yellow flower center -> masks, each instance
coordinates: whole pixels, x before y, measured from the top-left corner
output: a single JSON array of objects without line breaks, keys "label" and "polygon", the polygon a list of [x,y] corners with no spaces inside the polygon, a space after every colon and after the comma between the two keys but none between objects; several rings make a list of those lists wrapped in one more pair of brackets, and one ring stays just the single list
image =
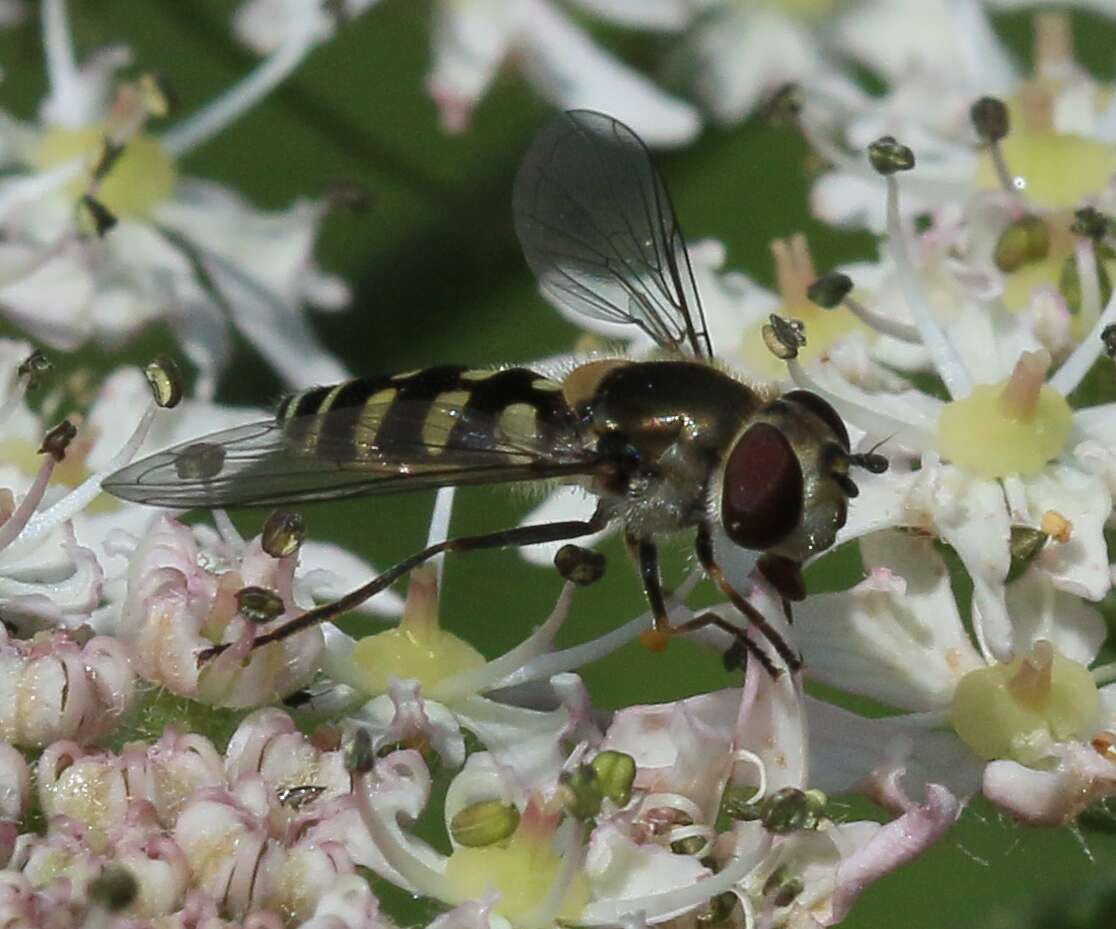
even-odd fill
[{"label": "yellow flower center", "polygon": [[[458,847],[450,857],[446,869],[446,878],[459,899],[479,899],[492,889],[501,895],[493,910],[516,925],[544,901],[558,875],[562,860],[552,848],[550,835],[540,836],[529,835],[522,828],[506,841],[483,847]],[[591,898],[585,874],[579,872],[575,875],[556,915],[561,919],[574,920]]]},{"label": "yellow flower center", "polygon": [[1092,733],[1099,719],[1100,699],[1095,682],[1085,666],[1064,656],[1050,642],[1039,640],[1029,655],[1015,658],[1010,662],[971,671],[960,680],[951,705],[951,722],[959,737],[984,759],[1012,759],[1025,764],[1037,761],[1051,741],[1088,738]]},{"label": "yellow flower center", "polygon": [[[141,217],[149,215],[156,206],[170,196],[177,174],[174,162],[158,140],[142,132],[129,140],[124,149],[100,184],[96,197],[110,212],[119,217]],[[53,129],[41,139],[34,159],[37,167],[47,169],[80,157],[87,161],[90,173],[99,159],[105,135],[100,127],[77,129]],[[88,171],[65,186],[65,192],[75,200],[85,192],[91,179]]]},{"label": "yellow flower center", "polygon": [[[1046,128],[1031,128],[1013,123],[1012,132],[1000,142],[1006,163],[1012,175],[1023,179],[1026,184],[1023,193],[1031,204],[1041,208],[1054,210],[1074,208],[1106,187],[1116,170],[1116,146],[1075,135],[1058,133]],[[990,154],[986,152],[981,155],[978,170],[978,185],[985,189],[999,189],[1000,183]]]},{"label": "yellow flower center", "polygon": [[1062,452],[1072,428],[1072,410],[1063,396],[1054,388],[1041,381],[1050,357],[1040,358],[1026,354],[1010,378],[997,384],[976,385],[969,396],[949,403],[943,408],[938,424],[938,449],[942,457],[972,474],[985,478],[997,478],[1012,474],[1035,474]]},{"label": "yellow flower center", "polygon": [[436,583],[434,569],[428,566],[412,572],[406,609],[398,627],[358,640],[351,653],[350,660],[356,679],[351,683],[368,693],[384,693],[393,678],[414,678],[426,692],[443,679],[467,669],[485,664],[485,658],[465,641],[441,628],[438,620]]}]

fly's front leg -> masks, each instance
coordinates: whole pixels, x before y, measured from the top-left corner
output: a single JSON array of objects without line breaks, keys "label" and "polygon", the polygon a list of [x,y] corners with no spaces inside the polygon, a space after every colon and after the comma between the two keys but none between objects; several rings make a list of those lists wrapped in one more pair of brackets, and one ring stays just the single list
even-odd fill
[{"label": "fly's front leg", "polygon": [[754,606],[734,588],[715,559],[712,536],[707,526],[701,526],[698,531],[695,548],[699,560],[707,574],[722,590],[736,609],[768,640],[792,672],[799,670],[802,666],[802,659],[791,647],[780,633],[772,627],[758,609]]},{"label": "fly's front leg", "polygon": [[742,667],[743,659],[751,652],[772,677],[777,677],[780,672],[765,652],[749,638],[746,632],[714,613],[708,612],[677,626],[670,622],[665,598],[662,588],[657,546],[649,540],[629,536],[624,537],[627,547],[637,562],[640,575],[653,618],[653,627],[640,635],[641,642],[650,650],[657,652],[664,650],[672,636],[698,630],[713,625],[730,634],[735,639],[734,644],[726,656],[726,667]]},{"label": "fly's front leg", "polygon": [[[524,526],[481,535],[458,537],[428,546],[387,570],[382,574],[338,599],[309,610],[279,627],[255,638],[252,648],[256,649],[281,640],[336,617],[358,606],[434,556],[444,552],[470,551],[537,544],[577,538],[592,534],[604,528],[609,520],[599,507],[589,520],[572,520],[532,526]],[[201,652],[198,658],[199,665],[218,656],[230,646],[226,643],[213,646]]]},{"label": "fly's front leg", "polygon": [[625,542],[628,549],[637,563],[642,584],[651,610],[653,623],[652,629],[644,631],[640,637],[642,643],[651,651],[660,652],[666,648],[671,634],[675,631],[670,622],[662,585],[657,546],[651,541],[626,534]]}]

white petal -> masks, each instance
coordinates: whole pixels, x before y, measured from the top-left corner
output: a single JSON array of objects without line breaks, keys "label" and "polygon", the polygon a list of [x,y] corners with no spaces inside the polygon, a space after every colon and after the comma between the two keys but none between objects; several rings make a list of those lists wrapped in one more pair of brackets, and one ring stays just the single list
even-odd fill
[{"label": "white petal", "polygon": [[984,763],[950,730],[931,730],[920,724],[917,718],[907,719],[903,717],[865,718],[824,701],[806,698],[813,761],[810,784],[831,794],[860,791],[881,800],[879,779],[896,770],[904,770],[903,783],[917,796],[931,783],[945,784],[956,796],[969,797],[980,789]]},{"label": "white petal", "polygon": [[700,130],[700,117],[695,107],[663,91],[646,78],[600,48],[553,7],[539,0],[522,0],[523,14],[516,42],[524,72],[542,95],[564,109],[587,108],[610,114],[628,125],[648,144],[654,146],[676,146],[691,141]]},{"label": "white petal", "polygon": [[667,30],[678,30],[685,26],[693,16],[695,8],[691,0],[571,0],[574,4],[604,19],[608,19],[621,25],[637,28]]},{"label": "white petal", "polygon": [[[308,540],[300,549],[299,570],[296,582],[300,591],[304,590],[320,603],[337,598],[376,577],[379,572],[376,568],[358,556],[335,544]],[[403,609],[403,597],[388,588],[358,606],[357,610],[384,616],[396,616],[401,614]]]},{"label": "white petal", "polygon": [[1025,481],[1026,495],[1036,525],[1046,511],[1056,511],[1072,523],[1071,538],[1064,544],[1051,539],[1035,561],[1035,565],[1049,574],[1055,586],[1071,594],[1099,601],[1111,587],[1104,527],[1112,509],[1112,497],[1101,479],[1064,465],[1056,464],[1050,466],[1040,474]]},{"label": "white petal", "polygon": [[[596,510],[597,498],[580,487],[571,485],[556,488],[548,497],[526,515],[519,525],[538,525],[567,520],[588,520]],[[567,542],[560,541],[522,547],[519,551],[527,561],[545,567],[551,567],[557,551]],[[616,530],[617,525],[613,524],[605,529],[575,540],[576,544],[586,547],[592,547]]]},{"label": "white petal", "polygon": [[1014,641],[1016,655],[1026,654],[1037,640],[1045,639],[1055,644],[1066,657],[1086,665],[1090,664],[1097,655],[1106,635],[1107,627],[1099,611],[1078,597],[1056,589],[1042,571],[1030,570],[1007,587],[1007,603],[1015,629]]},{"label": "white petal", "polygon": [[947,567],[934,550],[932,540],[896,532],[883,532],[861,539],[861,551],[870,577],[847,593],[812,595],[795,609],[795,633],[806,659],[807,673],[840,688],[868,696],[894,706],[915,711],[947,708],[960,677],[984,664],[968,639],[955,603]]},{"label": "white petal", "polygon": [[757,10],[753,9],[735,9],[730,6],[726,12],[711,15],[694,33],[691,50],[697,75],[695,89],[720,124],[730,125],[744,119],[766,95],[788,82],[800,82],[823,70],[821,53],[809,33],[790,19],[773,11]]},{"label": "white petal", "polygon": [[432,41],[433,60],[427,79],[427,89],[438,106],[443,126],[448,132],[465,130],[473,109],[486,92],[497,70],[507,54],[517,23],[516,4],[507,0],[471,0],[467,2],[438,3],[436,7]]},{"label": "white petal", "polygon": [[0,246],[0,312],[49,347],[69,351],[81,344],[93,331],[88,305],[93,295],[93,279],[84,263],[68,251],[62,251],[51,257],[21,245],[10,244]]},{"label": "white petal", "polygon": [[604,822],[593,830],[585,862],[585,870],[593,890],[594,901],[627,901],[690,886],[708,877],[711,872],[693,855],[679,855],[656,843],[637,844],[612,823]]}]

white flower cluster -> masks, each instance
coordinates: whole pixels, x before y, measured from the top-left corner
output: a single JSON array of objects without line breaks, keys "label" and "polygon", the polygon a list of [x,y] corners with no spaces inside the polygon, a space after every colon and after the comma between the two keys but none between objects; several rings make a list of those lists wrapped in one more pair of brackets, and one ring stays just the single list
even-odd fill
[{"label": "white flower cluster", "polygon": [[[1025,824],[1063,826],[1116,792],[1116,665],[1096,665],[1108,633],[1099,606],[1116,579],[1106,540],[1116,493],[1116,409],[1086,383],[1116,355],[1116,94],[1077,64],[1065,13],[1036,15],[1034,67],[1025,75],[997,41],[985,7],[979,0],[457,0],[434,2],[429,92],[448,131],[462,131],[505,62],[555,105],[613,112],[654,145],[683,145],[699,133],[703,111],[728,126],[775,95],[826,166],[813,185],[817,218],[881,234],[879,260],[820,270],[803,235],[772,243],[776,292],[728,269],[718,242],[695,244],[692,263],[720,361],[750,378],[819,394],[847,421],[855,451],[887,457],[888,470],[864,477],[837,542],[857,544],[864,575],[842,590],[811,595],[790,616],[752,561],[724,553],[732,584],[757,616],[803,653],[797,673],[759,636],[740,686],[668,703],[600,710],[576,671],[648,630],[646,612],[594,640],[557,650],[554,639],[576,603],[576,583],[567,580],[549,617],[507,653],[491,659],[439,624],[440,562],[411,571],[405,601],[385,590],[365,608],[402,618],[388,630],[354,640],[330,622],[274,639],[275,630],[377,574],[350,552],[306,538],[299,518],[279,511],[249,540],[218,510],[210,527],[107,498],[101,481],[141,454],[268,415],[212,402],[236,329],[295,387],[347,376],[315,339],[304,308],[342,309],[348,286],[317,268],[312,251],[328,203],[311,199],[265,214],[220,185],[179,177],[177,162],[252,107],[373,0],[246,0],[233,17],[235,35],[264,59],[246,78],[201,110],[156,132],[171,104],[154,77],[116,80],[131,53],[116,46],[77,63],[63,0],[43,0],[40,9],[49,91],[32,122],[0,115],[0,315],[60,357],[91,339],[112,346],[157,320],[171,326],[198,375],[187,398],[169,361],[113,371],[83,397],[28,341],[0,341],[0,925],[126,929],[389,929],[374,888],[380,880],[445,907],[428,929],[543,929],[556,925],[730,929],[809,929],[841,923],[865,888],[941,840],[977,794]],[[689,84],[672,93],[606,51],[587,25],[594,20],[674,35]],[[561,489],[534,510],[527,523],[586,517],[591,499]],[[727,602],[697,638],[724,652],[747,620]],[[860,792],[877,803],[887,821],[850,820],[829,797]],[[815,695],[814,682],[877,705],[870,719]],[[697,573],[670,596],[671,622],[686,624]],[[439,492],[430,542],[445,539],[454,492]],[[849,62],[874,70],[888,90],[869,96],[851,79]],[[772,330],[806,334],[773,357]],[[22,18],[25,4],[0,1],[0,26]],[[548,563],[556,548],[538,545],[524,555]],[[626,352],[638,358],[651,344],[632,338]],[[630,335],[603,325],[593,338]]]}]

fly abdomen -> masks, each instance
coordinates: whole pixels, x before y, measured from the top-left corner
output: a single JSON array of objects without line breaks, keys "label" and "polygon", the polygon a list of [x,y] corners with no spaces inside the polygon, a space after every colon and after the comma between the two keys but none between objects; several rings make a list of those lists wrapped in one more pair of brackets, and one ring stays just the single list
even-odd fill
[{"label": "fly abdomen", "polygon": [[417,464],[437,458],[443,449],[470,450],[495,456],[523,443],[569,442],[576,422],[558,384],[524,367],[485,372],[457,366],[438,366],[391,376],[361,378],[330,387],[317,387],[283,399],[276,413],[288,440],[300,455],[313,455],[359,466],[403,458]]}]

